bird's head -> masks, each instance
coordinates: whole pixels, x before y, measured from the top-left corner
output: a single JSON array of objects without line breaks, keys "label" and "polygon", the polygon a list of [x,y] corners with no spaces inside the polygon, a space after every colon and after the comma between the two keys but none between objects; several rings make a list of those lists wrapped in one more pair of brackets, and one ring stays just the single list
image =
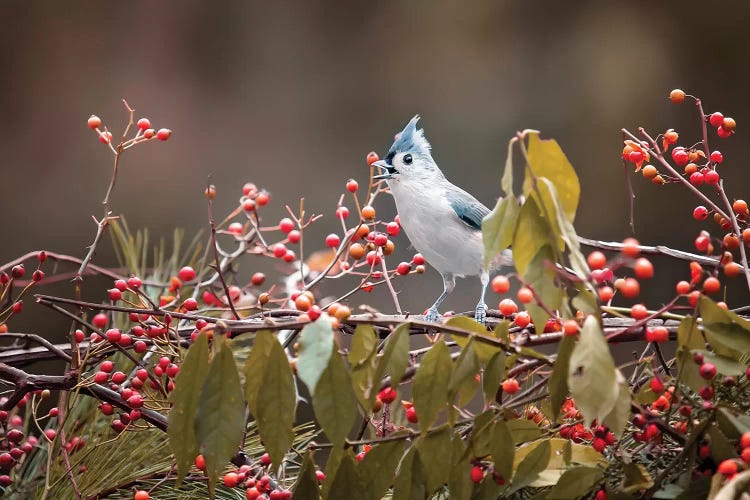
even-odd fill
[{"label": "bird's head", "polygon": [[385,158],[372,163],[381,169],[381,174],[374,177],[376,179],[386,179],[392,182],[429,179],[436,177],[442,177],[442,173],[431,156],[431,146],[425,137],[423,129],[417,129],[418,115],[415,115],[407,124],[402,131],[395,136],[394,142]]}]

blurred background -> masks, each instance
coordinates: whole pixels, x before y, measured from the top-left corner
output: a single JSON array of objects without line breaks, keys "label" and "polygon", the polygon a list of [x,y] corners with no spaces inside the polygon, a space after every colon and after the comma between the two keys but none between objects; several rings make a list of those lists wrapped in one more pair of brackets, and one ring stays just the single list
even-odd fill
[{"label": "blurred background", "polygon": [[[509,138],[519,129],[534,128],[558,141],[577,170],[583,188],[576,226],[584,236],[617,241],[631,235],[626,174],[620,161],[621,129],[643,126],[655,134],[674,127],[686,146],[700,140],[700,125],[693,105],[670,105],[666,95],[676,86],[702,98],[708,113],[718,110],[738,120],[738,135],[722,141],[711,131],[712,149],[721,149],[726,159],[721,170],[731,196],[746,198],[750,187],[746,169],[750,39],[744,34],[750,14],[748,2],[522,2],[500,1],[446,2],[235,2],[184,0],[180,2],[25,2],[5,0],[0,6],[4,26],[0,33],[0,168],[3,184],[0,206],[3,216],[0,261],[4,263],[27,251],[45,249],[82,257],[96,230],[90,216],[100,217],[113,155],[85,125],[89,114],[97,114],[117,135],[127,120],[121,101],[123,97],[156,127],[169,127],[175,132],[169,142],[144,144],[126,153],[111,206],[114,214],[124,214],[131,228],[148,228],[156,237],[184,227],[189,237],[208,225],[202,192],[209,176],[217,187],[216,216],[235,208],[244,182],[251,181],[271,192],[272,202],[264,211],[265,222],[272,225],[304,196],[307,211],[324,215],[306,238],[306,251],[322,246],[325,235],[340,228],[333,213],[347,178],[367,181],[366,154],[372,149],[382,155],[408,119],[418,112],[437,161],[448,177],[491,207],[495,202]],[[693,222],[691,214],[696,201],[683,187],[653,185],[628,169],[635,189],[635,236],[645,244],[665,244],[690,250],[695,236],[704,226],[720,236],[717,226]],[[442,287],[437,272],[399,281],[404,308],[420,314]],[[672,293],[674,281],[688,275],[686,263],[656,260],[657,276],[644,291],[644,299],[661,300]],[[477,279],[463,280],[445,308],[467,311],[476,304]],[[353,296],[352,305],[366,302],[393,312],[386,290]],[[116,265],[108,238],[94,260],[99,265]],[[395,212],[392,200],[382,196],[376,206],[380,218],[391,218]],[[747,298],[739,279],[730,285],[735,307]],[[412,254],[404,235],[397,237],[399,260]],[[93,299],[104,300],[104,287],[87,288]],[[246,273],[253,271],[257,258],[243,265]],[[70,284],[62,284],[57,292],[71,294]]]}]

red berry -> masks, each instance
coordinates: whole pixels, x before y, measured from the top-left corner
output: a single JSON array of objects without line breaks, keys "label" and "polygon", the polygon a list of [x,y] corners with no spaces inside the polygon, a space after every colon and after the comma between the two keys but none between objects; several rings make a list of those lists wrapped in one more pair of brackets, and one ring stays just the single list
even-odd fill
[{"label": "red berry", "polygon": [[718,185],[720,178],[719,173],[714,170],[708,170],[710,171],[706,172],[704,176],[706,184],[711,185]]},{"label": "red berry", "polygon": [[101,143],[106,144],[110,143],[112,139],[112,135],[110,132],[106,131],[105,132],[101,132],[99,135],[99,139]]},{"label": "red berry", "polygon": [[368,165],[372,165],[375,161],[378,161],[379,157],[377,153],[373,152],[369,152],[366,157],[366,160]]},{"label": "red berry", "polygon": [[331,233],[326,238],[325,242],[328,247],[334,248],[338,247],[340,243],[340,239],[338,235]]},{"label": "red berry", "polygon": [[106,335],[107,340],[111,343],[118,343],[122,335],[120,330],[115,328],[114,328],[112,329],[107,330]]},{"label": "red berry", "polygon": [[103,313],[99,313],[94,316],[92,320],[92,324],[97,328],[105,328],[108,322],[108,318],[107,315]]},{"label": "red berry", "polygon": [[710,155],[710,161],[718,164],[722,163],[723,159],[723,154],[719,151],[713,151]]},{"label": "red berry", "polygon": [[299,243],[301,239],[301,233],[300,231],[295,229],[295,230],[290,231],[287,236],[288,241],[293,244]]},{"label": "red berry", "polygon": [[708,294],[714,294],[720,291],[721,285],[720,281],[714,277],[709,277],[704,281],[703,286],[703,291]]},{"label": "red berry", "polygon": [[518,290],[517,295],[518,300],[522,303],[527,304],[531,302],[534,298],[534,293],[529,287],[523,287]]},{"label": "red berry", "polygon": [[496,275],[492,280],[491,285],[494,292],[500,294],[504,294],[508,292],[510,288],[510,281],[506,276],[502,275]]},{"label": "red berry", "polygon": [[53,441],[55,438],[57,433],[55,429],[50,429],[52,428],[44,430],[44,433],[46,437],[49,441]]},{"label": "red berry", "polygon": [[165,128],[162,128],[157,131],[156,135],[157,139],[162,140],[160,141],[165,141],[169,139],[172,133],[173,132],[169,129]]},{"label": "red berry", "polygon": [[705,362],[700,366],[699,370],[701,377],[707,380],[712,380],[715,376],[717,371],[715,366],[711,363]]},{"label": "red berry", "polygon": [[412,259],[412,263],[415,265],[422,265],[426,262],[425,261],[424,257],[419,253],[418,253],[414,255]]},{"label": "red berry", "polygon": [[602,453],[606,447],[606,443],[605,439],[597,437],[593,440],[592,444],[592,448],[597,451],[597,452]]},{"label": "red berry", "polygon": [[388,404],[392,403],[396,399],[397,395],[396,390],[391,387],[387,387],[378,393],[378,397],[383,403]]},{"label": "red berry", "polygon": [[386,229],[387,234],[394,237],[398,235],[400,231],[400,225],[396,222],[394,221],[387,224]]},{"label": "red berry", "polygon": [[128,398],[127,399],[127,403],[129,407],[135,409],[140,408],[143,404],[143,399],[141,395],[139,394],[134,394]]},{"label": "red berry", "polygon": [[198,308],[198,304],[195,298],[188,298],[183,302],[182,307],[184,310],[189,311],[193,311],[197,309]]},{"label": "red berry", "polygon": [[471,471],[470,473],[470,477],[472,481],[473,482],[479,484],[477,483],[483,482],[482,481],[484,477],[484,470],[479,466],[474,466]]},{"label": "red berry", "polygon": [[569,336],[573,336],[578,334],[579,328],[578,321],[570,319],[563,322],[563,331],[564,335]]},{"label": "red berry", "polygon": [[702,206],[698,206],[694,209],[693,214],[693,218],[696,220],[700,221],[704,220],[708,217],[709,213],[706,207]]},{"label": "red berry", "polygon": [[397,267],[397,273],[400,275],[405,275],[409,273],[411,269],[411,265],[409,263],[405,262],[401,262]]},{"label": "red berry", "polygon": [[672,150],[672,158],[678,166],[683,167],[689,162],[689,155],[684,148],[679,147]]},{"label": "red berry", "polygon": [[650,387],[653,392],[659,394],[661,394],[664,390],[665,389],[663,381],[657,376],[656,376],[651,379],[650,383]]},{"label": "red berry", "polygon": [[15,278],[20,278],[24,276],[25,272],[25,268],[22,263],[19,265],[13,266],[11,270],[11,275]]},{"label": "red berry", "polygon": [[704,231],[695,239],[694,244],[697,250],[701,252],[705,252],[708,250],[710,243],[710,239],[707,233]]},{"label": "red berry", "polygon": [[104,372],[109,373],[113,371],[114,367],[114,363],[110,360],[104,360],[100,365],[99,369]]},{"label": "red berry", "polygon": [[691,184],[697,187],[701,186],[705,181],[705,178],[703,173],[699,172],[693,172],[690,176],[689,180]]},{"label": "red berry", "polygon": [[727,478],[730,478],[736,474],[738,470],[738,466],[736,461],[732,459],[726,459],[719,464],[717,468],[717,472],[723,475]]},{"label": "red berry", "polygon": [[717,129],[717,135],[721,138],[727,138],[731,136],[734,132],[720,125]]},{"label": "red berry", "polygon": [[107,291],[110,299],[114,302],[120,301],[122,297],[122,293],[118,288],[114,288]]},{"label": "red berry", "polygon": [[226,487],[231,488],[236,487],[239,483],[239,475],[235,472],[230,472],[225,474],[223,478],[223,483]]},{"label": "red berry", "polygon": [[381,263],[381,258],[377,251],[373,250],[369,252],[368,252],[366,256],[366,261],[368,265],[375,266]]},{"label": "red berry", "polygon": [[113,406],[109,403],[100,403],[99,408],[104,415],[112,415],[114,410]]},{"label": "red berry", "polygon": [[109,377],[108,373],[101,371],[97,371],[94,377],[94,382],[98,384],[102,384],[106,383]]},{"label": "red berry", "polygon": [[624,279],[619,289],[623,296],[627,298],[634,298],[638,296],[640,292],[640,285],[638,281],[634,278],[629,277]]},{"label": "red berry", "polygon": [[113,372],[111,379],[112,382],[119,385],[123,383],[127,379],[127,375],[124,372],[118,371],[114,373]]},{"label": "red berry", "polygon": [[12,312],[16,314],[20,314],[22,312],[23,308],[23,300],[17,300],[12,306]]},{"label": "red berry", "polygon": [[416,409],[412,406],[406,410],[406,416],[407,420],[411,423],[418,423],[418,417],[416,411]]},{"label": "red berry", "polygon": [[741,448],[750,448],[750,431],[749,431],[747,432],[746,432],[741,435],[739,443]]},{"label": "red berry", "polygon": [[352,179],[350,179],[346,184],[346,188],[349,192],[354,193],[358,190],[358,184],[356,180]]},{"label": "red berry", "polygon": [[634,163],[638,163],[642,161],[644,157],[643,153],[640,151],[632,151],[631,153],[630,151],[628,158],[630,162]]},{"label": "red berry", "polygon": [[148,492],[144,490],[140,490],[135,492],[134,496],[134,500],[149,500],[150,497]]},{"label": "red berry", "polygon": [[713,112],[709,117],[709,123],[714,127],[718,127],[722,125],[724,118],[723,114],[719,112]]},{"label": "red berry", "polygon": [[156,132],[153,128],[148,128],[143,132],[143,136],[147,139],[149,139],[153,138]]},{"label": "red berry", "polygon": [[193,280],[196,276],[196,272],[192,267],[188,266],[184,266],[179,270],[178,275],[180,279],[184,282],[188,282]]},{"label": "red berry", "polygon": [[740,457],[746,464],[750,464],[750,447],[745,447],[747,448],[742,449],[740,456]]},{"label": "red berry", "polygon": [[510,394],[514,394],[520,389],[520,385],[515,378],[510,378],[503,381],[501,385],[504,392]]},{"label": "red berry", "polygon": [[88,120],[88,126],[91,130],[96,129],[102,125],[102,121],[99,117],[95,115],[91,115]]},{"label": "red berry", "polygon": [[336,217],[340,219],[344,219],[348,218],[349,214],[349,210],[346,206],[341,206],[337,208],[336,213]]},{"label": "red berry", "polygon": [[127,284],[129,288],[136,289],[140,288],[142,286],[142,282],[141,279],[135,276],[132,276],[127,280]]},{"label": "red berry", "polygon": [[150,122],[148,118],[140,118],[137,122],[137,128],[140,130],[145,130],[151,128],[151,126]]}]

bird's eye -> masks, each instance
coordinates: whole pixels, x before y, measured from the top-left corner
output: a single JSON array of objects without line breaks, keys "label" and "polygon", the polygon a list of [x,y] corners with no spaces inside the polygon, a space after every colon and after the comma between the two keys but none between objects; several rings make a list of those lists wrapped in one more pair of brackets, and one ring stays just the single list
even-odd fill
[{"label": "bird's eye", "polygon": [[413,159],[411,154],[406,154],[405,156],[404,154],[403,160],[404,164],[408,165],[412,164]]}]

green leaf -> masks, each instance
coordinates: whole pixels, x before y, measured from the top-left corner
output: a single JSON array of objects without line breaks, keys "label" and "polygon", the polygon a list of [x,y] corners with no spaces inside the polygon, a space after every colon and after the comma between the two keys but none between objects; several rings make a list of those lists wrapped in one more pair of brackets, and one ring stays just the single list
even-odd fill
[{"label": "green leaf", "polygon": [[546,469],[549,462],[551,449],[549,440],[545,439],[534,443],[534,448],[519,462],[512,480],[512,491],[516,491],[531,484],[539,477],[540,473]]},{"label": "green leaf", "polygon": [[478,387],[478,383],[476,377],[480,368],[478,358],[474,350],[472,338],[462,351],[455,363],[455,366],[448,386],[449,394],[449,401],[453,402],[453,395],[459,394],[459,400],[458,405],[461,407],[465,406],[473,397]]},{"label": "green leaf", "polygon": [[631,404],[632,400],[628,383],[620,371],[616,370],[616,376],[618,387],[618,394],[614,405],[611,411],[603,420],[603,424],[609,427],[609,428],[617,438],[620,438],[630,419],[631,411]]},{"label": "green leaf", "polygon": [[595,418],[600,421],[610,413],[615,406],[620,391],[618,384],[615,365],[607,343],[600,325],[595,317],[589,315],[586,319],[580,332],[578,341],[573,350],[570,360],[568,378],[568,386],[578,408],[582,413],[587,424],[591,423]]},{"label": "green leaf", "polygon": [[378,339],[373,327],[367,324],[361,324],[356,327],[352,340],[351,346],[348,353],[348,360],[353,369],[368,362],[375,351],[376,351]]},{"label": "green leaf", "polygon": [[424,470],[416,447],[412,446],[403,458],[400,464],[395,481],[393,495],[393,500],[407,500],[424,499],[427,495],[425,484],[426,479]]},{"label": "green leaf", "polygon": [[710,438],[710,444],[711,456],[717,464],[726,459],[736,459],[738,456],[735,446],[731,443],[727,435],[725,435],[719,427],[715,421],[709,426],[707,434]]},{"label": "green leaf", "polygon": [[576,343],[575,337],[564,335],[561,341],[556,359],[553,366],[553,370],[549,380],[549,391],[551,398],[551,405],[553,413],[553,417],[555,421],[558,419],[562,404],[569,394],[568,381],[568,377],[570,358]]},{"label": "green leaf", "polygon": [[705,342],[701,333],[698,328],[696,319],[691,316],[686,316],[680,323],[677,333],[677,340],[679,348],[688,350],[697,349],[704,349],[705,345]]},{"label": "green leaf", "polygon": [[245,428],[245,406],[240,389],[241,385],[239,375],[230,346],[228,345],[231,341],[227,340],[223,343],[214,344],[218,350],[214,355],[202,386],[195,422],[195,433],[202,450],[206,466],[206,473],[209,479],[209,492],[212,497],[219,474],[239,449]]},{"label": "green leaf", "polygon": [[738,439],[743,434],[750,431],[750,416],[742,413],[733,408],[721,406],[716,413],[716,419],[719,426],[723,433],[731,439]]},{"label": "green leaf", "polygon": [[603,474],[601,469],[593,467],[576,467],[568,470],[561,476],[558,482],[550,492],[546,498],[550,500],[571,500],[583,497],[588,493],[592,491],[597,484],[601,481]]},{"label": "green leaf", "polygon": [[447,482],[451,468],[451,455],[447,452],[451,447],[451,433],[449,428],[446,426],[439,430],[431,432],[425,436],[420,436],[414,443],[418,450],[420,459],[422,463],[426,479],[427,490],[428,494],[432,494],[440,487]]},{"label": "green leaf", "polygon": [[653,486],[654,482],[645,466],[641,464],[631,463],[627,463],[623,465],[624,478],[623,480],[622,491],[625,493],[634,493],[643,490],[648,489]]},{"label": "green leaf", "polygon": [[[550,449],[550,459],[546,467],[530,485],[536,488],[554,486],[565,472],[570,468],[570,464],[590,466],[604,469],[609,465],[603,455],[596,451],[589,445],[576,444],[562,438],[551,438],[543,440],[549,443]],[[514,467],[518,467],[523,460],[543,441],[535,441],[516,450],[514,461]]]},{"label": "green leaf", "polygon": [[513,467],[515,451],[515,447],[512,434],[506,422],[502,420],[498,420],[493,427],[492,432],[491,451],[491,455],[497,471],[508,483],[511,480],[513,472]]},{"label": "green leaf", "polygon": [[732,358],[723,356],[703,349],[698,349],[691,351],[692,354],[699,353],[703,355],[704,361],[714,364],[719,374],[731,376],[737,376],[743,374],[747,368],[745,364]]},{"label": "green leaf", "polygon": [[[569,221],[573,222],[578,205],[580,193],[580,185],[575,170],[556,141],[552,139],[541,140],[537,134],[528,134],[528,151],[527,156],[529,168],[535,177],[549,179],[554,185],[559,196],[559,201]],[[527,196],[533,191],[533,179],[532,175],[526,175],[523,191]]]},{"label": "green leaf", "polygon": [[364,489],[372,500],[380,500],[393,483],[395,472],[403,453],[404,447],[404,442],[399,440],[383,443],[373,446],[358,465],[358,472],[360,477],[364,484]]},{"label": "green leaf", "polygon": [[517,445],[523,443],[537,439],[544,434],[544,431],[536,424],[533,421],[525,419],[514,419],[506,422],[513,438],[513,442]]},{"label": "green leaf", "polygon": [[512,242],[514,233],[521,208],[517,199],[513,196],[508,196],[498,200],[494,208],[482,221],[482,231],[484,246],[484,263],[485,267],[489,267],[490,262],[503,251],[509,247]]},{"label": "green leaf", "polygon": [[[365,492],[356,467],[356,461],[350,454],[346,454],[342,458],[338,466],[336,473],[325,500],[351,500],[353,492],[358,492],[366,496]],[[334,358],[339,356],[331,356]]]},{"label": "green leaf", "polygon": [[357,401],[351,385],[351,380],[343,360],[340,355],[334,354],[321,374],[313,398],[312,404],[317,419],[329,440],[336,446],[343,445],[357,414]]},{"label": "green leaf", "polygon": [[381,361],[385,368],[384,374],[391,376],[391,382],[394,387],[400,382],[409,363],[409,332],[411,325],[410,323],[403,323],[396,328],[388,337],[385,342],[385,346],[383,350],[383,357]]},{"label": "green leaf", "polygon": [[[455,316],[450,318],[445,322],[446,326],[474,332],[476,337],[491,339],[493,343],[498,342],[499,339],[489,334],[486,327],[472,319],[464,316]],[[481,363],[486,364],[493,355],[502,350],[501,345],[494,345],[478,340],[474,342],[474,349]],[[468,336],[451,333],[451,337],[463,350],[468,344],[472,336]]]},{"label": "green leaf", "polygon": [[286,453],[294,441],[294,434],[293,427],[296,410],[296,392],[294,375],[285,352],[277,338],[273,336],[262,376],[262,388],[257,397],[257,407],[255,413],[259,433],[274,465],[278,467],[282,462]]},{"label": "green leaf", "polygon": [[318,380],[328,363],[333,351],[333,331],[330,316],[323,314],[315,321],[305,326],[302,330],[299,340],[299,354],[296,365],[298,377],[306,384],[310,393],[314,393]]},{"label": "green leaf", "polygon": [[506,197],[507,196],[513,196],[513,147],[517,139],[514,137],[509,141],[508,148],[504,170],[501,182],[501,187]]},{"label": "green leaf", "polygon": [[377,337],[371,325],[357,325],[348,356],[351,367],[351,379],[355,394],[364,411],[369,412],[372,407],[375,392],[380,386],[380,380],[375,379],[377,365],[376,360]]},{"label": "green leaf", "polygon": [[518,217],[518,221],[512,244],[514,265],[519,274],[523,276],[525,275],[532,261],[542,247],[546,245],[552,245],[551,232],[549,225],[542,216],[538,205],[534,198],[528,198],[522,206]]},{"label": "green leaf", "polygon": [[747,363],[750,353],[750,322],[729,311],[720,308],[716,303],[703,294],[698,305],[703,322],[703,330],[708,341],[716,353]]},{"label": "green leaf", "polygon": [[472,467],[467,451],[466,445],[458,433],[454,433],[451,443],[451,468],[448,480],[448,487],[451,499],[460,500],[468,500],[471,496],[473,485],[470,479],[470,471]]},{"label": "green leaf", "polygon": [[691,352],[681,348],[677,352],[678,380],[687,385],[694,391],[698,392],[703,385],[707,382],[701,377],[698,365],[693,361],[693,357]]},{"label": "green leaf", "polygon": [[257,418],[258,403],[258,396],[263,385],[263,380],[271,350],[276,338],[273,332],[266,330],[258,331],[255,337],[254,342],[247,359],[244,367],[245,383],[245,398],[251,413]]},{"label": "green leaf", "polygon": [[[523,278],[539,297],[539,300],[546,305],[548,309],[554,310],[559,308],[562,303],[563,291],[555,281],[556,272],[546,262],[554,263],[556,260],[553,250],[549,245],[544,245],[536,254],[529,265]],[[528,310],[535,325],[541,329],[550,317],[546,310],[538,305],[534,302],[525,305]],[[538,329],[536,333],[541,333]]]},{"label": "green leaf", "polygon": [[178,487],[189,470],[199,452],[200,447],[195,432],[194,424],[202,386],[208,371],[209,362],[208,357],[208,345],[207,334],[201,332],[188,350],[175,381],[175,388],[170,395],[169,400],[173,404],[168,416],[169,420],[167,432],[170,446],[175,456],[178,474]]},{"label": "green leaf", "polygon": [[413,385],[413,402],[417,413],[419,429],[424,433],[436,419],[440,410],[446,406],[448,393],[447,389],[451,376],[453,367],[449,351],[442,337],[427,352],[422,359],[420,366],[416,372]]},{"label": "green leaf", "polygon": [[339,466],[345,456],[352,458],[354,457],[350,448],[345,449],[341,447],[333,447],[326,463],[325,468],[326,477],[322,485],[322,498],[327,499],[328,494],[338,471]]},{"label": "green leaf", "polygon": [[485,398],[485,402],[489,404],[495,401],[495,400],[500,383],[506,378],[505,354],[502,350],[493,355],[487,363],[482,376],[483,390]]},{"label": "green leaf", "polygon": [[493,421],[496,416],[493,410],[487,410],[474,418],[469,445],[471,449],[473,456],[478,457],[483,457],[491,454]]},{"label": "green leaf", "polygon": [[294,485],[292,489],[294,498],[299,498],[313,500],[319,499],[320,495],[320,490],[316,474],[316,470],[312,451],[308,451],[305,455],[301,467]]}]

